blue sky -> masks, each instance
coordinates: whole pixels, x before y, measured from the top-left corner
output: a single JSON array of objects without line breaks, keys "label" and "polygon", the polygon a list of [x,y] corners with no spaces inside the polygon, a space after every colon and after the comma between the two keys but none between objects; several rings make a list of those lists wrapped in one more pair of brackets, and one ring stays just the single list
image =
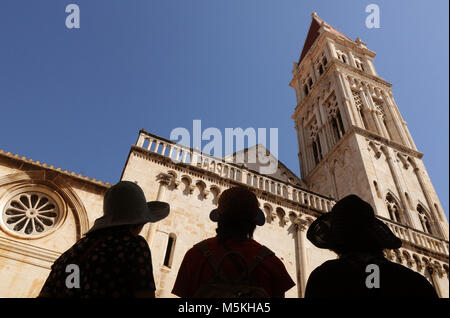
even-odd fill
[{"label": "blue sky", "polygon": [[[160,0],[70,0],[44,0],[40,1],[2,0],[0,4],[0,103],[2,118],[0,129],[0,148],[15,153],[112,183],[118,181],[130,147],[134,143],[140,128],[167,138],[174,127],[192,127],[192,120],[201,118],[203,127],[217,127],[223,131],[227,127],[279,127],[279,159],[298,175],[297,144],[292,116],[296,101],[293,89],[289,87],[293,62],[298,59],[314,10],[323,19],[354,40],[359,35],[376,54],[375,65],[380,76],[392,84],[396,101],[418,147],[447,215],[449,208],[449,122],[448,105],[449,33],[448,1],[370,1]],[[65,27],[65,7],[72,2],[78,4],[81,10],[81,29],[70,30]],[[365,7],[371,3],[379,4],[381,12],[381,29],[365,28]]]}]

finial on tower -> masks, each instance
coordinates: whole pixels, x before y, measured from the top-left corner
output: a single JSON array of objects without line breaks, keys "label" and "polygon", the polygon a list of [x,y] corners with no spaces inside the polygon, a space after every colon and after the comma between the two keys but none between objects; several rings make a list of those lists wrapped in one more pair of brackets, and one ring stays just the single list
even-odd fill
[{"label": "finial on tower", "polygon": [[317,13],[315,12],[313,12],[312,15],[313,19],[315,17],[318,17]]}]

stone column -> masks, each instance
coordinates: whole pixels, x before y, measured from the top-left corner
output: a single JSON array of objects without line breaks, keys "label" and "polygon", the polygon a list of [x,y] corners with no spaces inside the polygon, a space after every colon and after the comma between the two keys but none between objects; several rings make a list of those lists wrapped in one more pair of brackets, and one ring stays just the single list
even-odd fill
[{"label": "stone column", "polygon": [[[436,211],[436,210],[425,183],[420,170],[414,160],[415,159],[411,159],[410,161],[412,165],[415,174],[421,189],[429,208],[430,213],[432,214],[433,220],[432,220],[441,237],[448,239],[445,235],[445,231],[442,227],[442,224],[437,217],[437,214],[441,211]],[[441,217],[445,217],[445,214],[444,216]]]},{"label": "stone column", "polygon": [[[367,123],[371,126],[370,127],[366,127],[367,130],[377,133],[382,136],[381,129],[374,113],[375,108],[373,104],[369,94],[363,89],[360,91],[361,95],[361,100],[363,104],[362,112],[366,115],[364,118],[369,119],[367,115],[370,114],[371,120],[372,121]],[[364,111],[367,109],[367,112]]]},{"label": "stone column", "polygon": [[318,132],[318,137],[320,141],[322,149],[321,150],[323,156],[324,156],[328,153],[329,149],[327,139],[326,137],[325,124],[322,120],[322,117],[319,109],[317,108],[320,106],[316,106],[314,110],[317,119],[319,131]]},{"label": "stone column", "polygon": [[403,209],[403,218],[407,223],[407,225],[412,226],[414,224],[409,214],[408,204],[404,194],[405,192],[401,184],[400,184],[398,175],[396,170],[390,153],[388,148],[386,146],[382,146],[381,149],[385,155],[386,159],[397,190],[398,194],[400,198]]},{"label": "stone column", "polygon": [[308,222],[300,217],[294,221],[295,227],[295,236],[294,234],[295,239],[297,254],[297,261],[298,259],[297,268],[297,284],[298,294],[300,298],[305,296],[306,283],[308,278],[307,273],[306,246],[305,248],[306,236],[306,231],[308,227]]},{"label": "stone column", "polygon": [[[156,200],[159,201],[164,201],[164,198],[167,187],[169,184],[172,178],[172,176],[168,174],[160,173],[157,177],[157,181],[159,182],[159,186]],[[148,232],[146,237],[150,247],[151,248],[152,246],[155,234],[158,228],[158,223],[149,223],[150,225]]]},{"label": "stone column", "polygon": [[328,53],[329,52],[331,58],[336,58],[337,60],[337,56],[335,46],[333,42],[329,40],[327,42]]},{"label": "stone column", "polygon": [[437,276],[437,269],[432,266],[433,265],[429,265],[425,267],[425,271],[428,271],[429,274],[432,282],[433,287],[435,288],[436,292],[438,295],[438,297],[442,298],[443,292],[441,289],[439,282],[439,278],[435,276]]},{"label": "stone column", "polygon": [[405,145],[409,147],[411,147],[405,133],[401,124],[401,118],[400,114],[396,112],[395,107],[391,102],[390,97],[383,90],[382,94],[383,98],[383,102],[384,102],[386,106],[386,110],[388,111],[397,130],[400,137],[400,141]]},{"label": "stone column", "polygon": [[352,126],[355,122],[351,110],[350,101],[350,97],[346,96],[345,87],[345,79],[343,79],[340,70],[336,69],[334,76],[335,89],[336,99],[338,103],[342,118],[344,126],[344,130],[347,132]]},{"label": "stone column", "polygon": [[348,81],[344,79],[343,80],[343,88],[348,97],[349,103],[350,111],[353,117],[353,124],[360,127],[363,127],[362,120],[360,117],[359,112],[354,101],[352,90]]},{"label": "stone column", "polygon": [[346,53],[348,53],[348,56],[350,61],[350,65],[356,68],[357,66],[356,67],[356,63],[355,59],[351,50],[350,50]]},{"label": "stone column", "polygon": [[136,146],[141,147],[143,147],[143,145],[145,141],[145,135],[142,133],[140,133],[138,137],[138,139],[136,143]]}]

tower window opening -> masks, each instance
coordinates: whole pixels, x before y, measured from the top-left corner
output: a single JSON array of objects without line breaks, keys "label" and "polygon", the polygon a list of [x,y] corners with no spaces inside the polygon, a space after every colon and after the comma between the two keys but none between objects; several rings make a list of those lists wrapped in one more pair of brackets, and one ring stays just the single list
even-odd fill
[{"label": "tower window opening", "polygon": [[380,192],[379,189],[378,185],[376,181],[373,181],[373,182],[375,189],[376,192],[378,197],[380,198],[382,197]]},{"label": "tower window opening", "polygon": [[318,71],[319,69],[319,74],[322,75],[323,73],[323,68],[322,64],[319,64],[319,68]]},{"label": "tower window opening", "polygon": [[305,96],[307,96],[309,92],[308,86],[305,84],[304,86],[304,90]]},{"label": "tower window opening", "polygon": [[339,110],[337,110],[336,115],[340,138],[344,135],[345,131],[342,119],[342,117]]},{"label": "tower window opening", "polygon": [[336,118],[333,117],[332,120],[332,124],[334,135],[337,142],[339,140],[341,136],[340,135],[338,126]]},{"label": "tower window opening", "polygon": [[429,234],[433,234],[432,228],[430,222],[430,220],[424,208],[419,204],[417,207],[417,212],[419,213],[419,217],[424,231],[425,232]]},{"label": "tower window opening", "polygon": [[399,206],[393,197],[389,192],[386,196],[385,204],[386,204],[389,215],[389,216],[391,219],[392,220],[399,223],[402,223],[402,219],[401,219]]},{"label": "tower window opening", "polygon": [[319,163],[322,158],[322,153],[320,141],[318,135],[315,140],[313,140],[312,144],[314,160],[316,165]]},{"label": "tower window opening", "polygon": [[168,267],[170,268],[172,265],[173,255],[176,238],[174,233],[171,234],[169,236],[166,251],[163,264]]},{"label": "tower window opening", "polygon": [[313,84],[313,82],[311,78],[309,78],[308,83],[308,84],[310,90]]}]

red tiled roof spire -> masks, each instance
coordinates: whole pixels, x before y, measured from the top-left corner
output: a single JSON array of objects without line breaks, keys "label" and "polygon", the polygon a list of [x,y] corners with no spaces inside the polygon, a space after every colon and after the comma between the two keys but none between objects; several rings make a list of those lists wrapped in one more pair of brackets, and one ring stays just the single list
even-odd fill
[{"label": "red tiled roof spire", "polygon": [[310,27],[300,56],[298,64],[300,64],[302,60],[309,50],[310,48],[318,37],[320,35],[319,30],[322,24],[326,25],[329,28],[330,32],[340,36],[344,37],[349,40],[352,41],[351,39],[321,19],[317,16],[316,12],[312,12],[312,19]]}]

